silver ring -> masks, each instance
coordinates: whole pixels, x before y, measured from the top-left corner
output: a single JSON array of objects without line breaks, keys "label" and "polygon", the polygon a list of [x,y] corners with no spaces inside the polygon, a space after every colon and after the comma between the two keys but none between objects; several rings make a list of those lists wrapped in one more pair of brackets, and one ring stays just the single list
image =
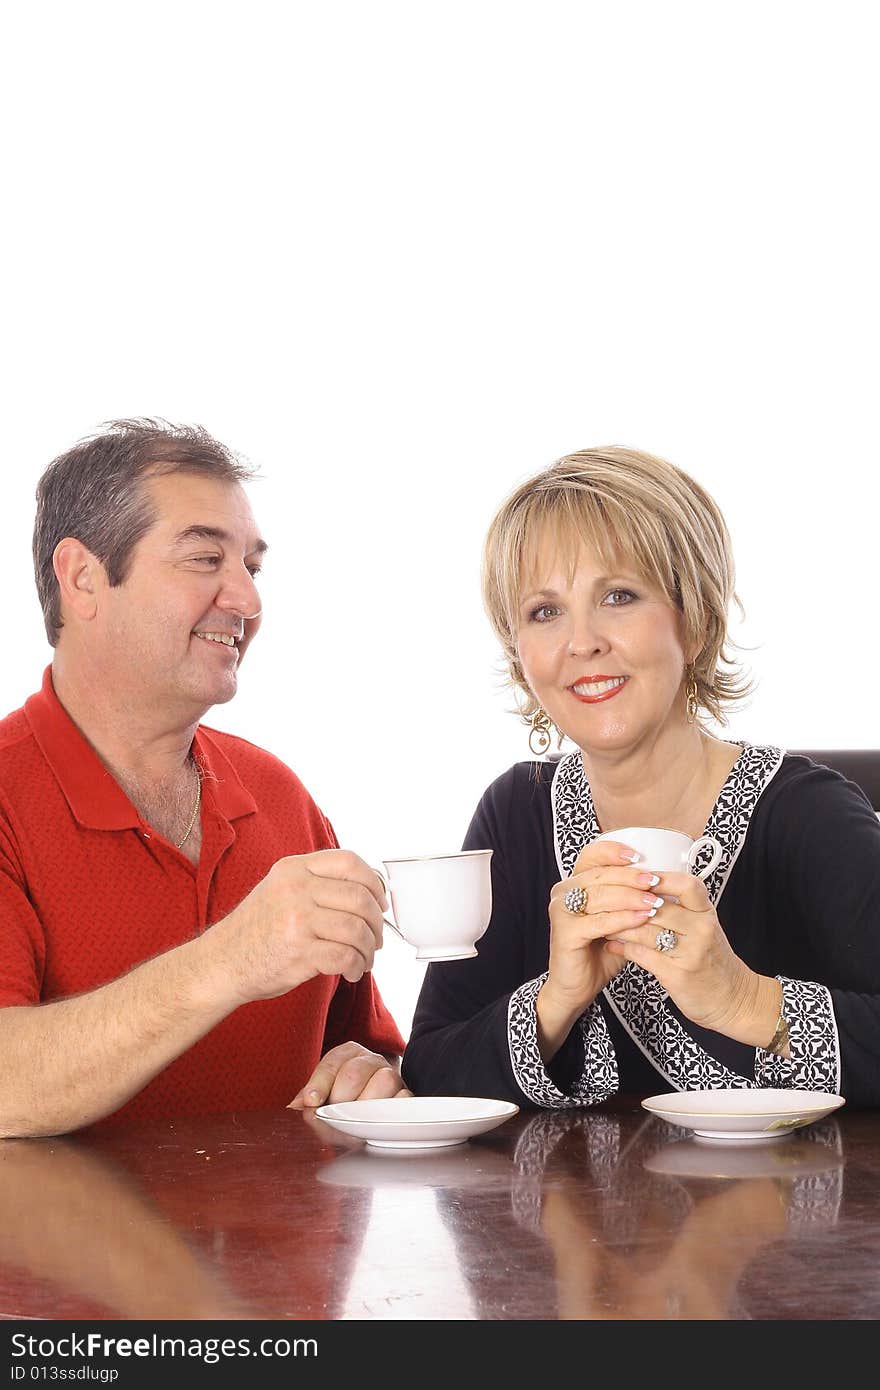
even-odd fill
[{"label": "silver ring", "polygon": [[568,912],[577,915],[586,915],[588,908],[588,894],[586,890],[580,887],[573,887],[566,892],[563,899],[564,905]]},{"label": "silver ring", "polygon": [[655,939],[655,948],[662,953],[670,952],[674,950],[678,940],[677,935],[671,928],[663,928],[657,932]]}]

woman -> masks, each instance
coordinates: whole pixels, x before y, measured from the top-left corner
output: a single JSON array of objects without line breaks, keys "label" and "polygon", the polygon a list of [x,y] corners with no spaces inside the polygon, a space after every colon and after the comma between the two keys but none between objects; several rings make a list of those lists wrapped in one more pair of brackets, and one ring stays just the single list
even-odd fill
[{"label": "woman", "polygon": [[[594,1104],[621,1092],[744,1086],[806,1088],[843,1093],[852,1105],[880,1103],[880,823],[863,793],[836,773],[779,749],[716,738],[701,723],[701,710],[722,722],[726,705],[742,696],[746,684],[725,653],[734,575],[728,532],[717,506],[695,481],[661,458],[607,447],[570,454],[513,492],[490,525],[484,556],[484,600],[531,726],[532,751],[547,749],[551,724],[577,748],[551,761],[518,763],[489,787],[475,813],[464,847],[493,849],[493,916],[474,960],[428,966],[402,1068],[406,1084],[417,1093],[486,1095],[537,1107]],[[719,840],[723,854],[705,883],[688,873],[651,874],[625,842],[596,839],[601,833],[636,825],[665,827]]]}]

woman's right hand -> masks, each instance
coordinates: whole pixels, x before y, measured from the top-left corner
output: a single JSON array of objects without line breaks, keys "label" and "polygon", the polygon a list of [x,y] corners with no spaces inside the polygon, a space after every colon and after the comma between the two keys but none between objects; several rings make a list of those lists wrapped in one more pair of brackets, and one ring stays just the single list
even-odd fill
[{"label": "woman's right hand", "polygon": [[[549,1061],[564,1041],[572,1025],[620,969],[622,958],[605,950],[607,936],[646,923],[655,904],[657,876],[633,865],[634,851],[619,841],[595,840],[581,851],[571,876],[554,885],[550,899],[550,957],[548,975],[536,1001],[539,1047],[545,1063]],[[586,911],[573,914],[565,905],[564,898],[571,888],[581,888],[587,894]]]}]

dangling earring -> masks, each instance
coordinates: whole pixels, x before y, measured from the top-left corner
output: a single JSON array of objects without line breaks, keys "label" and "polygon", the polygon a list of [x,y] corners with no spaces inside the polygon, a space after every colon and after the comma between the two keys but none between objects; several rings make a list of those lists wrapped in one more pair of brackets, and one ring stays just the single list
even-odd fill
[{"label": "dangling earring", "polygon": [[688,677],[685,694],[686,700],[687,719],[689,723],[693,724],[697,722],[699,710],[698,690],[695,678],[695,670],[691,666]]},{"label": "dangling earring", "polygon": [[528,742],[530,751],[536,756],[540,756],[546,753],[551,743],[550,730],[552,726],[549,717],[543,709],[539,707],[529,721],[530,727]]}]

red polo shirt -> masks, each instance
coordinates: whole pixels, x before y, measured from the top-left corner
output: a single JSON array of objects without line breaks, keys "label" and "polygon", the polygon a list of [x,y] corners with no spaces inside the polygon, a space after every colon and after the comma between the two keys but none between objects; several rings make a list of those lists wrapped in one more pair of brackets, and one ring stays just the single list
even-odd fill
[{"label": "red polo shirt", "polygon": [[[201,811],[202,849],[196,866],[142,818],[64,710],[54,692],[49,667],[40,690],[0,723],[0,1005],[33,1005],[87,991],[116,978],[144,960],[192,938],[235,908],[280,857],[335,847],[334,830],[291,770],[270,754],[240,738],[199,726],[193,748],[204,773]],[[382,1053],[402,1053],[404,1043],[369,973],[355,986],[336,976],[318,976],[282,997],[241,1006],[156,1077],[113,1117],[159,1118],[286,1105],[304,1084],[325,1050],[350,1038]]]}]

